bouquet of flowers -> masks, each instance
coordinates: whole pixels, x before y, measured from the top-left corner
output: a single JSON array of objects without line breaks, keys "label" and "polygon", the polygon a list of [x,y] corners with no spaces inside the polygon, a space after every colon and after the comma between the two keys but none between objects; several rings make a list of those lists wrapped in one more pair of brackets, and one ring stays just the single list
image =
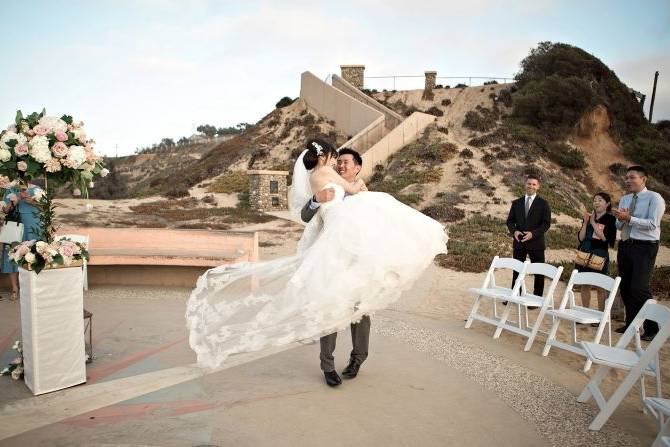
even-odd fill
[{"label": "bouquet of flowers", "polygon": [[22,111],[17,111],[15,122],[0,133],[0,186],[5,188],[9,185],[26,182],[33,178],[45,176],[58,185],[70,183],[76,192],[86,192],[90,181],[97,175],[105,176],[108,172],[104,167],[99,156],[93,151],[94,140],[88,139],[82,121],[74,121],[71,116],[65,115],[60,117],[50,116],[44,110],[40,113],[33,113],[24,118]]},{"label": "bouquet of flowers", "polygon": [[19,265],[26,270],[32,270],[38,273],[46,268],[50,268],[67,267],[80,265],[84,260],[89,261],[89,256],[86,245],[78,242],[74,242],[69,239],[65,238],[48,243],[44,241],[36,241],[32,240],[19,243],[13,244],[9,252],[9,257],[10,261]]},{"label": "bouquet of flowers", "polygon": [[45,109],[40,113],[35,112],[25,117],[21,111],[17,111],[15,122],[0,132],[0,189],[14,186],[25,187],[31,179],[41,177],[45,178],[45,191],[40,191],[33,197],[40,212],[41,234],[39,239],[14,244],[10,252],[10,260],[24,268],[38,273],[45,268],[54,268],[60,266],[69,266],[89,257],[86,245],[66,240],[54,241],[56,230],[53,220],[55,206],[52,200],[53,192],[55,187],[68,184],[72,186],[74,195],[87,195],[89,185],[96,176],[106,176],[109,172],[103,165],[101,157],[96,154],[93,148],[94,140],[87,138],[82,121],[76,121],[70,116],[47,116]]},{"label": "bouquet of flowers", "polygon": [[23,375],[24,370],[23,361],[23,355],[22,342],[18,339],[14,344],[12,348],[19,354],[10,364],[1,371],[0,370],[0,375],[11,375],[12,379],[16,380],[20,379]]}]

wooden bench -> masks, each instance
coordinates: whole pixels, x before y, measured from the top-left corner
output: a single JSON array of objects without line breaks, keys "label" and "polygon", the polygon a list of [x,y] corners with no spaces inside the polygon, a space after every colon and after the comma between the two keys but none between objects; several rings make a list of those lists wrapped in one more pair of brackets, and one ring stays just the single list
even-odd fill
[{"label": "wooden bench", "polygon": [[258,232],[240,232],[176,229],[73,227],[60,227],[57,234],[80,234],[89,236],[89,250],[91,258],[88,264],[88,278],[91,285],[109,284],[122,285],[153,285],[194,287],[198,276],[208,269],[219,265],[258,260]]}]

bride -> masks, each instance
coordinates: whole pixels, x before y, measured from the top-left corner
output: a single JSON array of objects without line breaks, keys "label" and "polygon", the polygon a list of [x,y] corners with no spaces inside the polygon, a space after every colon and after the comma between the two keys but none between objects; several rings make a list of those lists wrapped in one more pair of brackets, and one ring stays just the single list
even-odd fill
[{"label": "bride", "polygon": [[230,354],[260,350],[333,333],[397,300],[404,290],[408,290],[439,253],[445,253],[447,237],[440,223],[401,203],[386,193],[366,191],[362,179],[351,184],[339,176],[333,168],[338,152],[328,144],[319,140],[311,140],[295,164],[289,202],[291,213],[299,216],[300,210],[314,193],[326,188],[334,188],[335,198],[319,207],[319,219],[312,219],[305,229],[295,255],[264,262],[226,265],[209,270],[199,278],[188,302],[186,315],[191,347],[196,352],[199,365],[213,368],[221,365]]}]

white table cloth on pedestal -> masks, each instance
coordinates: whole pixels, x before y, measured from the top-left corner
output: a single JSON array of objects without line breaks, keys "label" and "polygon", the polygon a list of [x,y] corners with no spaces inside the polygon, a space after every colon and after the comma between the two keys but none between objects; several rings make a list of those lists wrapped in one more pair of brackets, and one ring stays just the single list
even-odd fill
[{"label": "white table cloth on pedestal", "polygon": [[83,319],[83,280],[81,267],[44,270],[39,274],[19,268],[19,275],[21,298],[21,317],[25,383],[35,395],[46,393],[86,382],[84,326]]}]

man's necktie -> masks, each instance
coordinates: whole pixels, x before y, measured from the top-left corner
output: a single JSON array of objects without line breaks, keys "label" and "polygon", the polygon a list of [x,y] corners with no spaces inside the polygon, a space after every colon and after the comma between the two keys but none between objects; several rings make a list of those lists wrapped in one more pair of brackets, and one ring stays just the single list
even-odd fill
[{"label": "man's necktie", "polygon": [[[632,228],[630,221],[624,223],[621,233],[621,240],[629,240]],[[629,212],[630,216],[632,217],[635,210],[638,198],[637,192],[635,193],[632,200],[630,205]]]},{"label": "man's necktie", "polygon": [[529,196],[526,197],[525,208],[525,217],[528,217],[529,212],[531,204],[531,197]]}]

